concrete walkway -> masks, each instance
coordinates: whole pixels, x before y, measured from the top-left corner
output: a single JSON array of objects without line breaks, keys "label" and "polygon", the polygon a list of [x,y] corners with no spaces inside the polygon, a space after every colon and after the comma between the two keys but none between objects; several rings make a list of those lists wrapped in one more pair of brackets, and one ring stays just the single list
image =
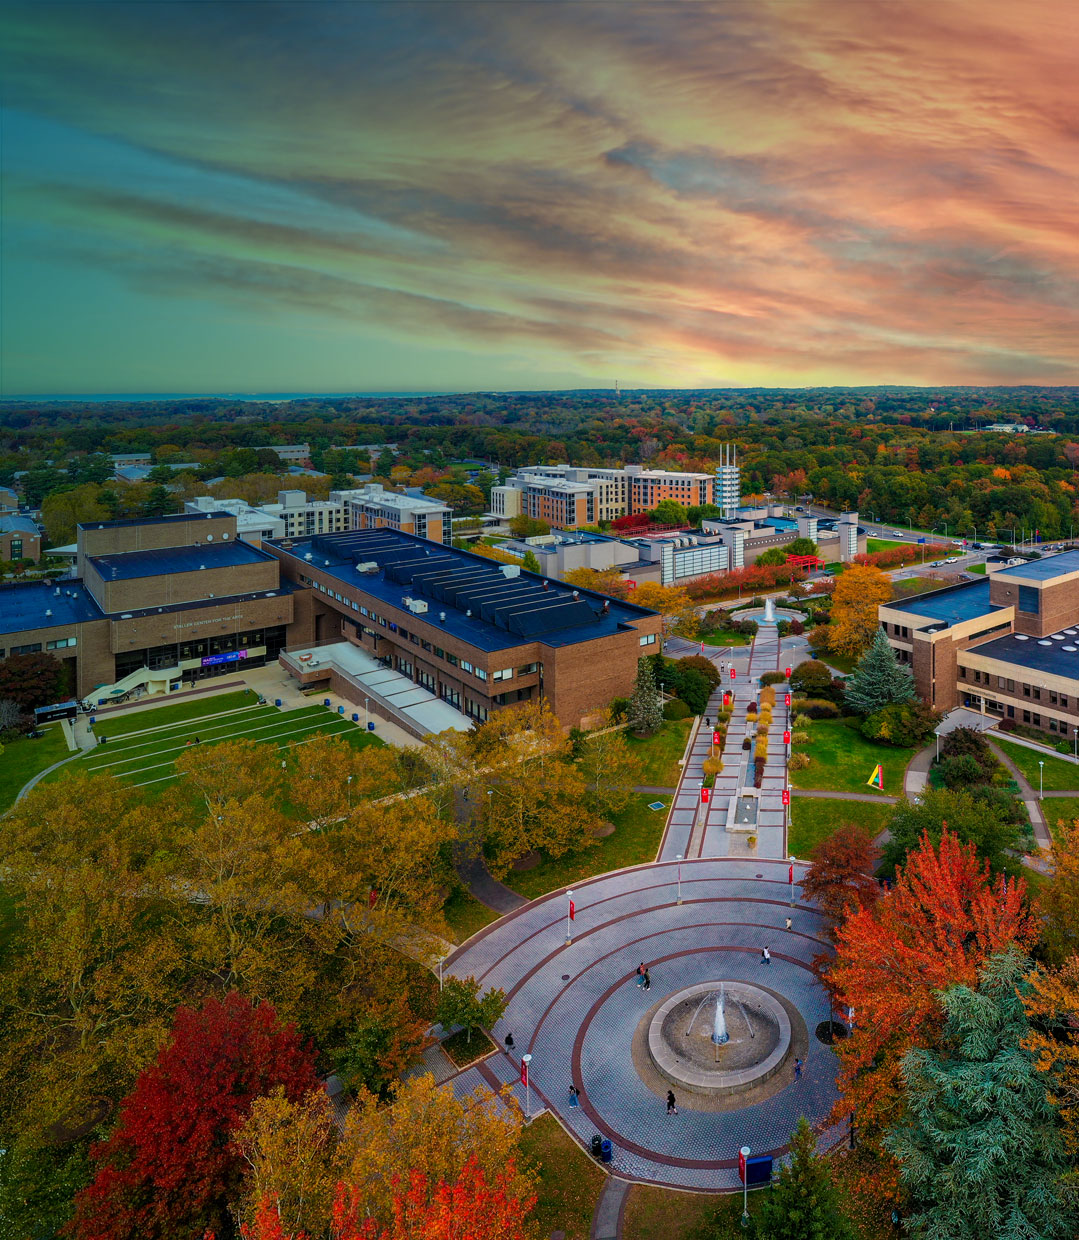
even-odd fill
[{"label": "concrete walkway", "polygon": [[1048,851],[1052,850],[1052,839],[1037,795],[1018,767],[998,746],[989,741],[989,748],[994,755],[1005,767],[1019,786],[1020,794],[1028,813],[1036,842],[1041,849]]},{"label": "concrete walkway", "polygon": [[501,914],[509,913],[525,905],[527,900],[493,877],[488,870],[482,857],[478,855],[471,858],[459,858],[455,866],[457,874],[471,895],[487,907]]},{"label": "concrete walkway", "polygon": [[876,804],[894,805],[898,803],[899,798],[891,796],[839,791],[799,789],[791,788],[792,796],[798,797],[833,800],[852,801]]},{"label": "concrete walkway", "polygon": [[607,1177],[598,1199],[593,1217],[590,1235],[590,1240],[618,1240],[621,1235],[625,1206],[631,1186],[630,1182],[612,1175]]},{"label": "concrete walkway", "polygon": [[924,790],[928,783],[929,771],[936,754],[936,738],[935,740],[914,755],[908,765],[904,774],[904,794],[909,799],[913,799]]}]

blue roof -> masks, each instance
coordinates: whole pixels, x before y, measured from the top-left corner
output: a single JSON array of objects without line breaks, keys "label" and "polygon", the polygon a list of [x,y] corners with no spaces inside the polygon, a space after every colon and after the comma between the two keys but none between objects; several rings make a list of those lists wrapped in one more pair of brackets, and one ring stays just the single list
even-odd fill
[{"label": "blue roof", "polygon": [[225,543],[146,550],[93,557],[88,559],[104,581],[125,580],[166,574],[192,572],[205,568],[234,567],[273,558],[245,542],[239,540]]},{"label": "blue roof", "polygon": [[228,520],[232,514],[216,512],[189,512],[164,516],[110,521],[79,522],[78,529],[96,530],[131,526],[160,525],[201,520]]},{"label": "blue roof", "polygon": [[987,577],[975,582],[964,583],[903,600],[894,601],[884,605],[893,610],[948,624],[957,623],[988,614],[1001,608],[989,603],[991,580]]},{"label": "blue roof", "polygon": [[36,524],[30,518],[19,516],[0,516],[0,533],[21,533],[40,537],[40,532]]},{"label": "blue roof", "polygon": [[1079,571],[1079,550],[1070,550],[1059,554],[1045,557],[998,571],[995,575],[999,576],[1044,581]]},{"label": "blue roof", "polygon": [[[1024,638],[1013,634],[991,640],[980,645],[970,647],[966,653],[975,654],[1039,672],[1079,680],[1079,630],[1071,628],[1057,633],[1054,641],[1052,637],[1040,639],[1033,637]],[[957,656],[962,663],[963,652]]]},{"label": "blue roof", "polygon": [[68,627],[73,624],[102,619],[104,615],[81,582],[63,581],[56,585],[37,582],[0,587],[0,633],[15,633],[29,630]]},{"label": "blue roof", "polygon": [[[279,541],[272,544],[294,560],[301,572],[305,565],[359,593],[406,611],[405,596],[426,601],[429,609],[420,619],[480,649],[491,652],[537,641],[549,646],[568,645],[614,634],[630,623],[657,613],[586,590],[573,588],[522,569],[509,578],[501,570],[508,565],[394,530],[384,528],[325,535],[295,542],[286,550]],[[378,564],[378,571],[358,572],[358,563]],[[361,619],[360,614],[349,607],[349,614]]]}]

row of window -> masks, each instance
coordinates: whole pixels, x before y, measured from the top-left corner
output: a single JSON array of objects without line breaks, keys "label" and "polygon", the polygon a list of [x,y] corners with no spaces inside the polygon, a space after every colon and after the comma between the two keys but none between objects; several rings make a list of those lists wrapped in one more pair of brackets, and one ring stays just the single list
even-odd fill
[{"label": "row of window", "polygon": [[[958,670],[960,680],[970,679],[976,684],[983,684],[988,687],[996,679],[996,689],[1016,692],[1016,684],[1014,680],[998,676],[994,678],[990,673],[960,666]],[[1068,694],[1058,694],[1057,690],[1046,689],[1044,691],[1050,704],[1067,708],[1069,703]],[[1043,691],[1040,687],[1020,683],[1021,695],[1041,702]]]},{"label": "row of window", "polygon": [[639,639],[639,646],[645,646],[655,644],[657,639],[656,634],[644,634]]}]

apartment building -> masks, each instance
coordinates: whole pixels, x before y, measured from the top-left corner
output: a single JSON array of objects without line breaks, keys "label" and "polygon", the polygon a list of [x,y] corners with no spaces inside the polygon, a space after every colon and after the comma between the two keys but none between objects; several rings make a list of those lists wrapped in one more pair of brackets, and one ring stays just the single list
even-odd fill
[{"label": "apartment building", "polygon": [[441,502],[422,497],[387,491],[381,484],[370,483],[361,488],[331,493],[331,500],[338,499],[343,505],[345,512],[345,530],[357,530],[387,528],[442,544],[450,544],[452,537],[452,509]]}]

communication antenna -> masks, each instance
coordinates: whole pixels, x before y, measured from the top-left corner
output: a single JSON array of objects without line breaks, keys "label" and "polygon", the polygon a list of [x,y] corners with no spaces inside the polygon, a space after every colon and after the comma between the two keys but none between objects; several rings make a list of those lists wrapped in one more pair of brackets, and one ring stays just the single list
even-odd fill
[{"label": "communication antenna", "polygon": [[614,388],[616,400],[620,400],[620,380],[616,379]]}]

